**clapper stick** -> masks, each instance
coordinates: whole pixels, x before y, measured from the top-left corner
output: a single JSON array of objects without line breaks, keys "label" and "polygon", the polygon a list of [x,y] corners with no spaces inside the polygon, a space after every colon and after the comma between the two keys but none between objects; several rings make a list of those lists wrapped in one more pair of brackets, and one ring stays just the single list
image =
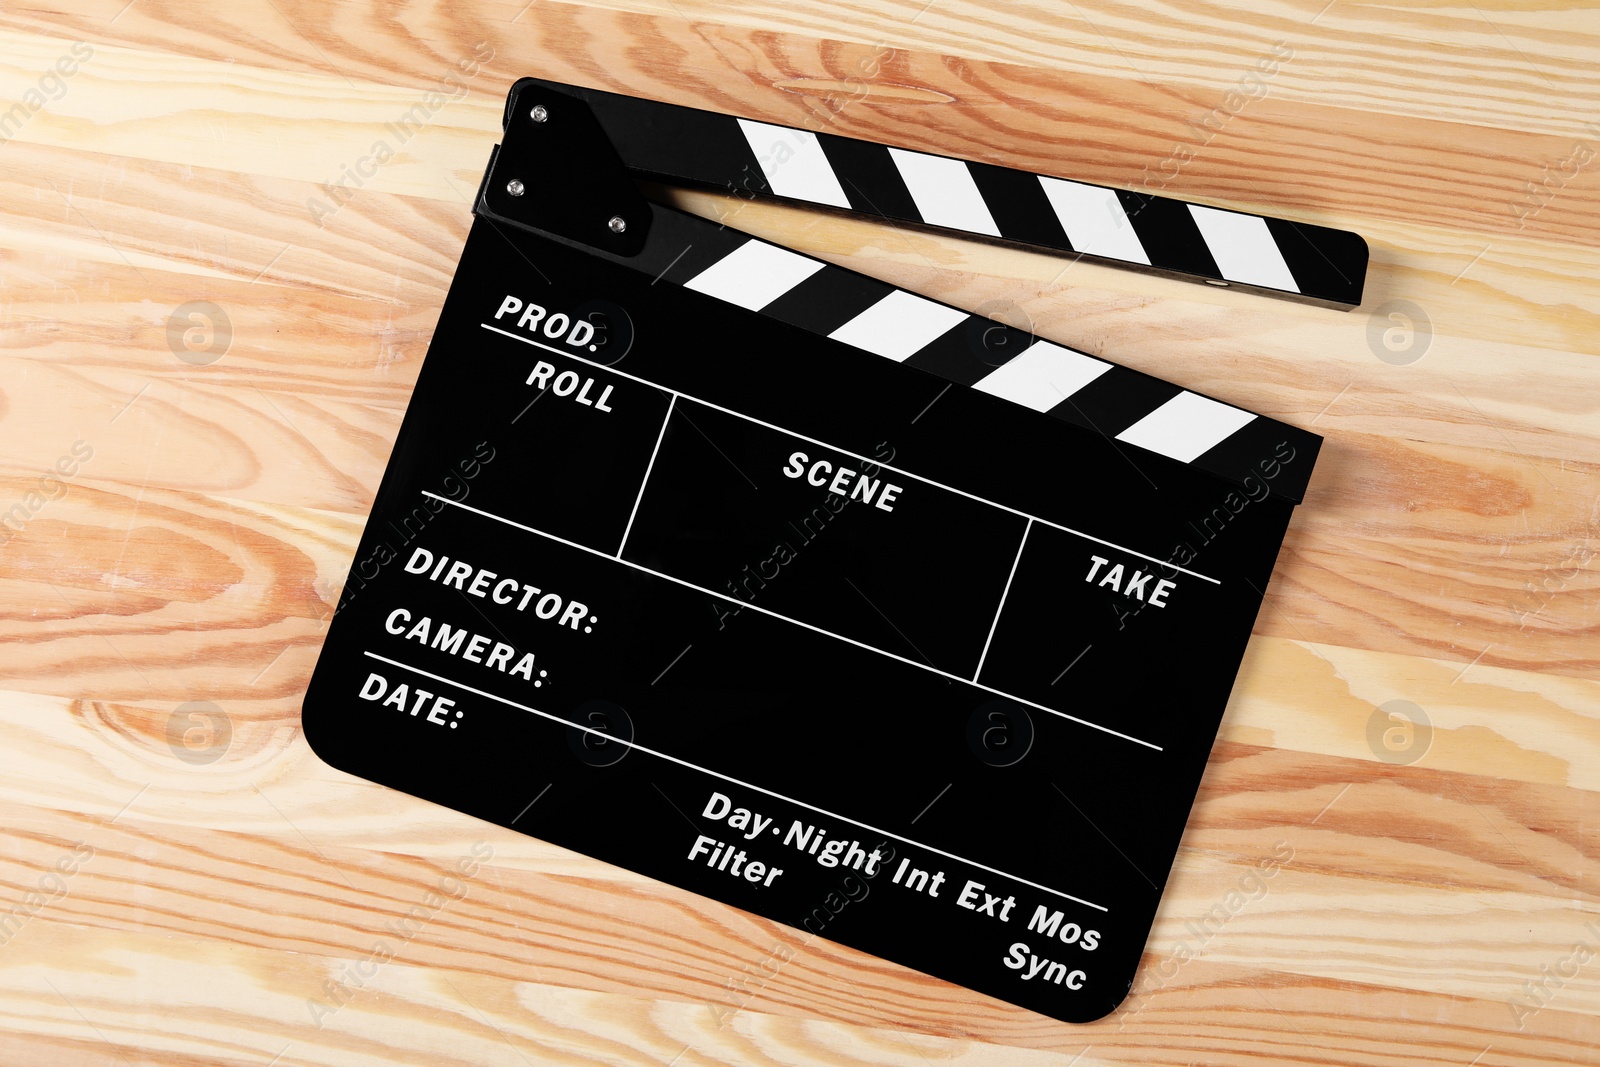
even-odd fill
[{"label": "clapper stick", "polygon": [[[1136,466],[1157,456],[1206,471],[1240,485],[1259,481],[1261,463],[1284,451],[1314,459],[1321,440],[1314,434],[822,261],[676,209],[647,201],[627,179],[627,173],[660,179],[670,160],[698,159],[702,177],[737,166],[737,126],[745,120],[524,78],[513,88],[505,138],[482,184],[480,206],[492,217],[567,239],[665,283],[673,283],[1059,419],[1112,442]],[[1296,503],[1302,499],[1312,464],[1304,463],[1270,483],[1270,493]],[[819,190],[821,156],[813,158],[809,189]],[[940,158],[940,169],[982,166]],[[787,181],[798,181],[784,166],[768,164]],[[885,185],[890,176],[880,168],[876,180]],[[649,160],[643,171],[626,162]]]},{"label": "clapper stick", "polygon": [[[629,171],[644,179],[716,189],[744,197],[775,198],[1096,261],[1136,270],[1349,311],[1361,302],[1368,259],[1367,243],[1354,232],[1230,210],[914,150],[537,79],[523,79],[519,87],[536,87],[584,102]],[[507,125],[527,117],[506,113]]]}]

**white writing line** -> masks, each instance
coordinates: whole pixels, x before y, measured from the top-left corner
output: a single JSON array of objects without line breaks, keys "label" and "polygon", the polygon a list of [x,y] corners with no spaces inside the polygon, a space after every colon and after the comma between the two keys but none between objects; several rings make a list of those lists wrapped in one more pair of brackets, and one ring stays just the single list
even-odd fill
[{"label": "white writing line", "polygon": [[1032,524],[1031,518],[1024,530],[1017,552],[986,640],[973,678],[975,682],[980,675],[1001,616],[1007,598],[1022,556]]},{"label": "white writing line", "polygon": [[683,767],[699,771],[735,785],[761,793],[797,806],[925,850],[938,855],[1063,898],[1103,912],[1109,912],[1106,907],[1009,873],[833,812],[622,738],[612,733],[572,722],[559,716],[522,704],[366,650],[365,656],[569,727],[602,737],[608,743],[618,743]]},{"label": "white writing line", "polygon": [[645,490],[673,411],[677,397],[675,394],[669,398],[669,405],[654,447],[650,456],[638,493],[615,557],[620,560],[643,496]]},{"label": "white writing line", "polygon": [[1188,575],[1221,586],[1220,580],[1090,534],[1034,516],[1022,511],[864,456],[671,388],[519,335],[486,323],[479,323],[482,328],[501,335],[581,362],[601,370],[671,394],[791,437],[849,456],[863,463],[884,468],[934,487],[1048,526],[1060,531],[1157,564],[1170,570]]},{"label": "white writing line", "polygon": [[443,503],[548,539],[586,553],[608,560],[709,596],[752,610],[951,680],[976,687],[996,695],[1159,752],[1164,750],[1161,746],[1002,691],[986,685],[901,656],[762,607],[753,603],[695,585],[685,580],[606,553],[422,489],[421,494]]}]

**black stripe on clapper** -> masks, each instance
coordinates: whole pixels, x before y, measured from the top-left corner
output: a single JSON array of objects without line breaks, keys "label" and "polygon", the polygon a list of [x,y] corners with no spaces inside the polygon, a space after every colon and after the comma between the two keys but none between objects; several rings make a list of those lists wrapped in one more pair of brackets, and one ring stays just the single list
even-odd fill
[{"label": "black stripe on clapper", "polygon": [[822,133],[818,138],[824,153],[835,172],[853,210],[867,214],[916,223],[922,222],[922,217],[886,147],[880,144]]},{"label": "black stripe on clapper", "polygon": [[893,292],[894,286],[830,265],[824,267],[762,309],[761,313],[818,334],[826,336]]},{"label": "black stripe on clapper", "polygon": [[1117,195],[1153,267],[1222,281],[1220,269],[1203,238],[1186,203],[1175,200],[1118,189]]},{"label": "black stripe on clapper", "polygon": [[674,178],[693,185],[718,188],[744,197],[773,195],[761,167],[735,117],[724,114],[561,85],[591,104],[628,168],[658,176]]},{"label": "black stripe on clapper", "polygon": [[1303,294],[1353,305],[1359,304],[1362,298],[1368,255],[1367,242],[1356,233],[1268,217],[1265,223]]},{"label": "black stripe on clapper", "polygon": [[1181,387],[1124,367],[1112,365],[1110,369],[1051,409],[1049,414],[1064,421],[1098,432],[1107,437],[1114,437],[1183,391]]},{"label": "black stripe on clapper", "polygon": [[932,373],[966,386],[973,385],[1025,350],[1035,340],[1031,334],[979,315],[971,315],[906,360],[906,365]]},{"label": "black stripe on clapper", "polygon": [[624,262],[657,280],[683,285],[751,239],[749,235],[688,214],[652,205],[651,229],[643,249],[639,255]]},{"label": "black stripe on clapper", "polygon": [[968,162],[967,167],[1003,238],[1021,243],[1072,252],[1072,245],[1045,193],[1038,175],[979,162]]}]

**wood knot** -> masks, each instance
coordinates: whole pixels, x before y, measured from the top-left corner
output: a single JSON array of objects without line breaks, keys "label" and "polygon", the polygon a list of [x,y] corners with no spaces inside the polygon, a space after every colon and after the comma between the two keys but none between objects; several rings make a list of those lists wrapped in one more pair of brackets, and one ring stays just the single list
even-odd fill
[{"label": "wood knot", "polygon": [[955,97],[934,89],[892,82],[872,81],[856,78],[841,79],[799,78],[775,82],[774,86],[785,91],[807,96],[827,98],[843,98],[868,103],[946,104],[955,102]]}]

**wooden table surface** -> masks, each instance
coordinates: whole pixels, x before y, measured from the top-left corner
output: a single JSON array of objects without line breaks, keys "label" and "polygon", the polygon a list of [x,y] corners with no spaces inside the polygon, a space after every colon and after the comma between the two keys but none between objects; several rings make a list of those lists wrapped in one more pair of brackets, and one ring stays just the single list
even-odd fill
[{"label": "wooden table surface", "polygon": [[[1319,0],[1016,3],[1003,0],[676,0],[388,2],[377,0],[6,0],[0,18],[0,354],[0,1062],[7,1064],[1081,1064],[1502,1065],[1600,1062],[1600,373],[1600,13],[1577,4],[1398,5]],[[1364,305],[1343,313],[803,212],[694,195],[680,202],[763,235],[1326,435],[1315,477],[1290,529],[1132,995],[1105,1021],[1068,1026],[331,770],[310,753],[299,732],[300,701],[449,284],[509,84],[527,73],[1360,231],[1374,252]]]}]

